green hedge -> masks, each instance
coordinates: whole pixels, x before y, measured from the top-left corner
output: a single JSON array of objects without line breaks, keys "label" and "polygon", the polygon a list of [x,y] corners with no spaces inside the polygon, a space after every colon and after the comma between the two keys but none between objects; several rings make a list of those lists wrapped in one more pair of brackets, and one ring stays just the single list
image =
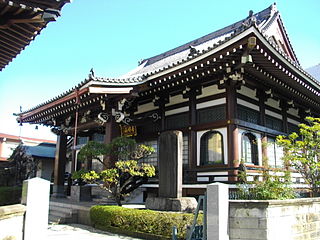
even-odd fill
[{"label": "green hedge", "polygon": [[[178,238],[185,238],[187,225],[191,225],[195,215],[188,213],[161,212],[150,210],[129,209],[117,206],[93,206],[90,211],[91,220],[95,227],[105,230],[109,230],[115,228],[122,230],[127,233],[144,233],[159,236],[166,238],[170,238],[172,233],[172,227],[176,226],[178,230]],[[202,220],[202,213],[198,220],[199,224]]]},{"label": "green hedge", "polygon": [[15,204],[20,203],[21,194],[22,190],[22,187],[18,187],[16,186],[14,187],[0,187],[0,206]]}]

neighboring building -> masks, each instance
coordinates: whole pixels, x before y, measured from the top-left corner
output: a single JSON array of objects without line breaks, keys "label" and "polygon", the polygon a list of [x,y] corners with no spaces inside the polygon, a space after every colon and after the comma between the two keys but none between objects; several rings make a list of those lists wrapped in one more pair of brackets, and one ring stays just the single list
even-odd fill
[{"label": "neighboring building", "polygon": [[320,64],[318,64],[314,66],[306,69],[307,72],[320,82]]},{"label": "neighboring building", "polygon": [[26,153],[27,155],[31,156],[34,160],[38,161],[37,176],[46,179],[50,181],[53,174],[56,145],[55,141],[40,139],[24,137],[20,137],[12,135],[0,133],[0,161],[2,161],[0,167],[12,167],[8,161],[9,158],[16,147],[21,144],[25,147]]},{"label": "neighboring building", "polygon": [[46,27],[49,22],[55,21],[58,16],[60,16],[60,11],[64,4],[71,1],[69,0],[63,0],[59,1],[51,0],[41,0],[43,1],[35,0],[1,0],[0,3],[0,45],[0,72],[8,64],[40,33],[42,29]]},{"label": "neighboring building", "polygon": [[[18,115],[18,120],[22,122],[47,125],[54,129],[58,136],[57,148],[59,152],[55,162],[55,183],[57,192],[63,191],[63,177],[67,148],[67,136],[77,136],[79,145],[98,137],[108,143],[122,132],[135,136],[137,141],[153,145],[157,150],[159,133],[170,130],[179,130],[183,132],[183,169],[184,173],[183,196],[189,196],[201,194],[208,183],[219,181],[231,184],[236,184],[240,161],[245,164],[251,177],[259,177],[259,170],[266,165],[273,168],[283,168],[282,149],[276,146],[275,137],[280,134],[287,134],[298,129],[298,125],[309,115],[318,117],[320,113],[320,83],[301,68],[289,40],[279,12],[275,4],[256,14],[250,13],[248,17],[238,22],[159,55],[143,60],[137,68],[120,78],[95,77],[93,70],[86,80],[59,96]],[[159,158],[155,154],[143,160],[156,166]],[[149,192],[156,192],[157,184],[145,185]],[[112,164],[112,159],[105,158],[105,164]],[[295,178],[296,184],[300,184],[300,178]],[[72,170],[76,164],[74,159]]]}]

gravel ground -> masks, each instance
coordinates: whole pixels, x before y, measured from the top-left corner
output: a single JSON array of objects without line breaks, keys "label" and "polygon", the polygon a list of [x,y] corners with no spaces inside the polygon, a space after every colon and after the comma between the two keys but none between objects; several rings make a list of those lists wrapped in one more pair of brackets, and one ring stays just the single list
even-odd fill
[{"label": "gravel ground", "polygon": [[54,224],[53,225],[49,225],[48,230],[48,235],[47,239],[50,240],[140,240],[137,238],[133,238],[129,237],[98,230],[88,226],[77,224],[70,224],[66,225],[58,224],[60,225]]}]

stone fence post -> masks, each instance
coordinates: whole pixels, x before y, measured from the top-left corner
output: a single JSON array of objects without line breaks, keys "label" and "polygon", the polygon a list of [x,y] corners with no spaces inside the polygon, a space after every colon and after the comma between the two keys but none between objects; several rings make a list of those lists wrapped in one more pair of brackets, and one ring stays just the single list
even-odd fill
[{"label": "stone fence post", "polygon": [[41,240],[47,238],[48,218],[49,208],[50,182],[46,180],[39,178],[33,178],[23,182],[22,196],[21,203],[26,205],[26,210],[24,226],[24,240]]},{"label": "stone fence post", "polygon": [[229,192],[228,185],[220,183],[212,183],[207,186],[207,239],[222,240],[229,240],[228,226],[229,218]]}]

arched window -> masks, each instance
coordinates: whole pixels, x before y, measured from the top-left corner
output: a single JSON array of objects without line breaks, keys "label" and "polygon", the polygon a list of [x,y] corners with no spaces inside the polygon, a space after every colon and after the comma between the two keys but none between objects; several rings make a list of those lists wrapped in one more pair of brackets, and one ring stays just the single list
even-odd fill
[{"label": "arched window", "polygon": [[241,146],[241,154],[242,160],[246,163],[251,163],[257,165],[258,165],[258,149],[256,136],[250,133],[245,133],[242,135]]},{"label": "arched window", "polygon": [[223,138],[222,134],[216,131],[208,131],[201,136],[200,143],[200,164],[202,165],[217,164],[221,164],[224,162],[223,143]]}]

